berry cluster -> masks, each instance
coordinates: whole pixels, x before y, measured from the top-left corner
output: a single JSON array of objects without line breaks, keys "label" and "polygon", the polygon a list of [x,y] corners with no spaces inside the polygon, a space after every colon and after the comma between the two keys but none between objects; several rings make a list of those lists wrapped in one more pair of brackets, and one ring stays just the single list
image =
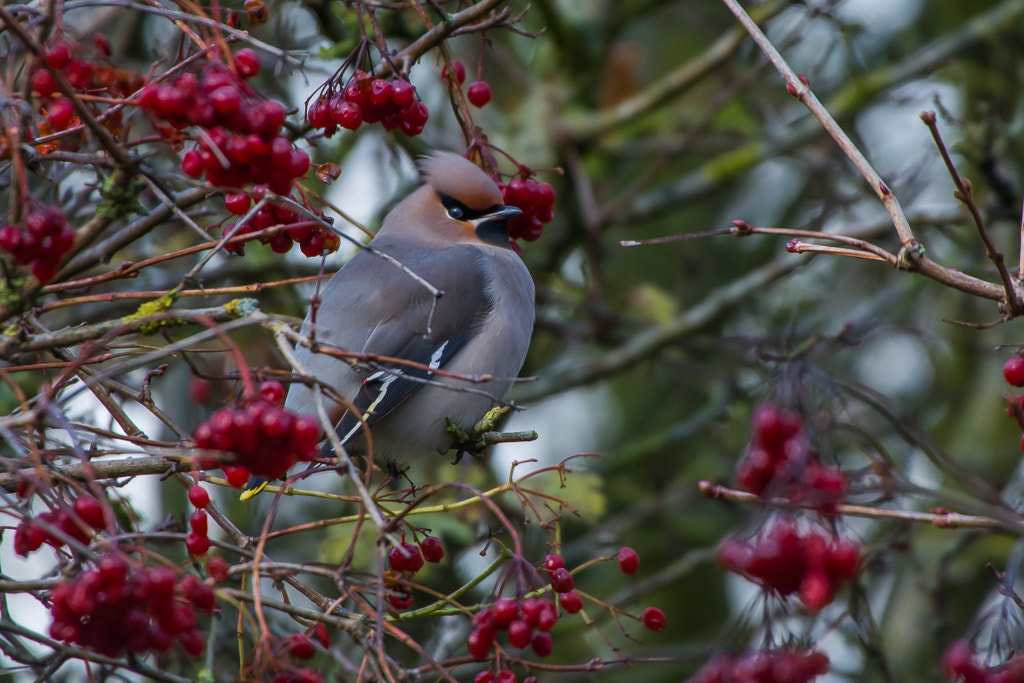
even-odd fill
[{"label": "berry cluster", "polygon": [[[67,536],[85,545],[89,545],[90,533],[70,513],[62,509],[43,511],[35,520],[26,518],[21,521],[15,532],[14,544],[17,554],[25,556],[38,549],[45,543],[56,549],[65,546],[65,541],[46,527],[58,530]],[[80,522],[96,531],[106,527],[106,516],[102,505],[97,499],[89,495],[82,495],[73,502],[72,510]]]},{"label": "berry cluster", "polygon": [[[404,532],[401,543],[391,549],[388,556],[389,566],[392,571],[416,573],[423,567],[425,562],[438,563],[444,556],[444,550],[440,539],[434,536],[427,536],[417,545],[406,542]],[[406,609],[410,607],[413,601],[412,593],[392,590],[388,596],[389,601],[394,608],[401,609]]]},{"label": "berry cluster", "polygon": [[205,641],[198,628],[197,611],[212,613],[216,603],[213,589],[190,573],[180,578],[171,568],[139,566],[115,554],[102,557],[95,567],[57,585],[50,595],[52,621],[49,634],[57,640],[77,644],[111,657],[121,657],[126,651],[138,654],[168,652],[177,640],[187,654],[198,658],[205,650]]},{"label": "berry cluster", "polygon": [[[283,477],[290,467],[298,461],[310,461],[316,458],[320,432],[319,422],[312,416],[295,414],[282,407],[285,393],[281,383],[270,381],[261,384],[257,397],[251,398],[245,408],[221,408],[195,430],[194,437],[197,448],[232,452],[236,457],[235,465],[222,467],[231,485],[239,487],[244,485],[250,474],[274,479]],[[203,460],[199,466],[206,468],[219,466],[214,462]]]},{"label": "berry cluster", "polygon": [[[250,220],[235,233],[236,236],[249,234],[276,226],[284,226],[282,230],[274,235],[260,237],[259,241],[270,246],[276,253],[287,253],[294,243],[298,243],[303,254],[309,257],[319,256],[325,252],[335,252],[340,244],[340,237],[315,221],[309,220],[296,212],[276,205],[268,204],[255,213]],[[246,193],[234,193],[225,195],[225,205],[230,213],[241,216],[247,213],[251,206],[251,196]],[[244,255],[244,243],[234,243],[226,247],[227,251],[240,255]],[[312,209],[316,215],[329,221],[321,211]]]},{"label": "berry cluster", "polygon": [[811,450],[803,419],[800,415],[769,404],[762,404],[755,409],[752,421],[752,437],[748,453],[738,464],[736,472],[736,486],[757,495],[782,496],[795,502],[812,503],[822,514],[832,514],[848,489],[846,475],[838,468],[823,465]]},{"label": "berry cluster", "polygon": [[551,655],[553,644],[550,632],[558,621],[558,614],[554,603],[549,600],[540,598],[528,598],[520,601],[509,598],[500,598],[493,605],[482,610],[474,616],[473,627],[467,639],[467,643],[470,654],[477,659],[485,659],[500,633],[506,631],[509,644],[519,649],[531,647],[535,655],[542,658]]},{"label": "berry cluster", "polygon": [[11,255],[19,265],[31,265],[32,274],[41,282],[48,282],[56,275],[61,259],[72,248],[74,241],[74,234],[64,215],[56,208],[49,207],[32,212],[22,225],[9,224],[0,228],[0,247]]},{"label": "berry cluster", "polygon": [[194,484],[189,488],[187,493],[189,501],[195,506],[196,510],[190,517],[189,522],[190,532],[186,538],[185,544],[189,553],[196,556],[203,556],[209,551],[211,544],[208,535],[208,515],[205,509],[210,504],[210,498],[208,492],[198,484]]},{"label": "berry cluster", "polygon": [[1024,656],[1014,652],[1004,663],[994,666],[985,666],[975,661],[975,654],[967,641],[962,640],[952,643],[944,652],[941,659],[942,673],[951,681],[962,681],[966,683],[1011,683],[1024,680]]},{"label": "berry cluster", "polygon": [[829,670],[829,660],[824,654],[814,650],[761,650],[735,655],[723,653],[717,655],[708,661],[687,683],[808,683]]},{"label": "berry cluster", "polygon": [[[514,240],[534,241],[542,235],[544,225],[553,219],[553,208],[556,196],[553,187],[545,182],[540,182],[528,177],[516,177],[507,184],[498,184],[504,203],[521,209],[523,213],[509,221],[509,236]],[[528,170],[521,173],[527,174]]]},{"label": "berry cluster", "polygon": [[739,574],[759,584],[766,590],[784,596],[796,593],[807,610],[818,611],[830,602],[841,585],[857,577],[861,567],[861,547],[856,541],[839,538],[831,539],[816,529],[801,530],[791,518],[783,517],[766,527],[752,542],[729,537],[721,543],[716,553],[717,560],[726,569]]},{"label": "berry cluster", "polygon": [[421,133],[429,117],[429,111],[423,102],[417,100],[414,87],[406,80],[399,78],[388,80],[378,78],[358,69],[341,92],[336,92],[330,85],[309,108],[307,118],[312,127],[324,130],[325,137],[333,136],[339,127],[354,131],[364,123],[371,124],[379,122],[386,131],[400,130],[411,137]]},{"label": "berry cluster", "polygon": [[203,129],[198,146],[186,152],[181,159],[182,170],[191,177],[205,176],[210,183],[227,187],[241,187],[249,183],[266,185],[275,193],[288,195],[295,179],[305,175],[310,165],[309,156],[281,134],[286,114],[284,106],[278,102],[261,98],[245,80],[259,72],[259,59],[252,50],[244,49],[234,54],[234,71],[225,63],[214,60],[208,62],[199,74],[183,73],[166,83],[146,86],[139,99],[140,106],[179,130],[192,125]]}]

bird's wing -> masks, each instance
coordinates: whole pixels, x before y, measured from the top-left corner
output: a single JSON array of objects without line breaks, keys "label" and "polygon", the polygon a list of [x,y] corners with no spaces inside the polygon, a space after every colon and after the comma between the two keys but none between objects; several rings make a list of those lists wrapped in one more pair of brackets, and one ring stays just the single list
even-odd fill
[{"label": "bird's wing", "polygon": [[361,351],[367,354],[397,358],[417,364],[421,367],[389,362],[373,362],[369,372],[364,372],[356,395],[350,398],[358,413],[348,412],[340,420],[336,431],[344,442],[362,429],[358,415],[363,415],[367,426],[372,426],[397,408],[434,375],[432,370],[443,369],[477,333],[493,307],[481,254],[471,246],[456,246],[403,260],[401,253],[391,255],[443,293],[437,298],[421,283],[406,273],[394,273],[388,280],[388,285],[375,292],[368,302],[372,310],[389,311],[372,330]]}]

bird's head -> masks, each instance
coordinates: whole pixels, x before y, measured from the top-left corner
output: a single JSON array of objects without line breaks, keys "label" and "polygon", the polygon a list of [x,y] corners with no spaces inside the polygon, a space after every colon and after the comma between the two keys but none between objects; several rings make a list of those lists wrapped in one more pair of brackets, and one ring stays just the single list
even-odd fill
[{"label": "bird's head", "polygon": [[494,181],[473,163],[456,154],[448,152],[436,152],[420,160],[420,168],[426,184],[393,209],[386,219],[383,228],[389,231],[400,232],[410,238],[435,246],[445,246],[461,243],[482,243],[509,249],[508,220],[523,213],[518,208],[504,205],[501,193]]}]

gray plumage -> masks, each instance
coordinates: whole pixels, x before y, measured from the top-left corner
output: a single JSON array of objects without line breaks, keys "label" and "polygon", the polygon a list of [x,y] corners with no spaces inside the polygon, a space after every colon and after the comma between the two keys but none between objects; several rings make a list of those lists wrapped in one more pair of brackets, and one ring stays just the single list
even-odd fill
[{"label": "gray plumage", "polygon": [[[330,348],[405,359],[460,375],[493,375],[491,382],[472,383],[394,364],[379,364],[371,369],[355,369],[344,361],[299,346],[295,354],[319,381],[334,388],[367,416],[375,456],[397,461],[452,448],[452,437],[446,432],[446,417],[467,431],[506,394],[525,360],[534,322],[534,284],[521,258],[508,246],[507,221],[519,211],[503,205],[497,186],[477,166],[457,155],[441,151],[420,162],[426,183],[390,211],[369,247],[390,256],[443,293],[437,300],[420,282],[371,251],[361,250],[325,285],[317,315],[317,341]],[[328,400],[326,404],[341,438],[356,452],[365,450],[362,426],[345,405]],[[297,383],[290,387],[285,407],[300,413],[316,414],[311,388]]]}]

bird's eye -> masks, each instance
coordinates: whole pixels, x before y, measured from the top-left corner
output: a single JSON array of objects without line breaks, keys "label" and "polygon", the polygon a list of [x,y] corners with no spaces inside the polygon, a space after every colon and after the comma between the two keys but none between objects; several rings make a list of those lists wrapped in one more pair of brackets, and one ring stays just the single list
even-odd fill
[{"label": "bird's eye", "polygon": [[448,214],[452,219],[457,220],[462,219],[463,215],[463,210],[456,206],[448,209]]}]

